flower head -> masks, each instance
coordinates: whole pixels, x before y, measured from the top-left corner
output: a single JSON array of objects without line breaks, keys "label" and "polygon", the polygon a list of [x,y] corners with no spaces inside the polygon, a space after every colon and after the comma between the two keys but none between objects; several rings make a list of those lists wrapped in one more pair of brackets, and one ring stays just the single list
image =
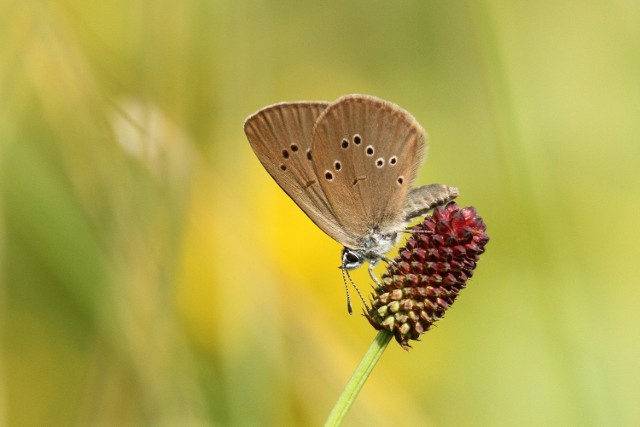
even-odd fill
[{"label": "flower head", "polygon": [[373,327],[379,330],[384,329],[392,332],[396,340],[404,349],[410,349],[409,340],[418,340],[419,336],[430,328],[434,322],[442,318],[445,312],[453,303],[472,275],[480,255],[489,239],[485,232],[486,226],[473,207],[460,208],[455,202],[435,208],[432,215],[425,217],[424,221],[413,228],[411,237],[382,276],[382,286],[377,290],[372,302],[372,306],[365,315]]}]

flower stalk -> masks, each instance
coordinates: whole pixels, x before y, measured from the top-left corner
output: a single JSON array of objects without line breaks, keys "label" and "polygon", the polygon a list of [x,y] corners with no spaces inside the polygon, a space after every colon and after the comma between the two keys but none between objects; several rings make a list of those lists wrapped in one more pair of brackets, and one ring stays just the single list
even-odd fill
[{"label": "flower stalk", "polygon": [[383,330],[378,333],[373,342],[354,372],[337,401],[325,423],[325,427],[332,427],[340,425],[344,417],[355,400],[358,394],[364,385],[367,379],[393,337],[393,333]]}]

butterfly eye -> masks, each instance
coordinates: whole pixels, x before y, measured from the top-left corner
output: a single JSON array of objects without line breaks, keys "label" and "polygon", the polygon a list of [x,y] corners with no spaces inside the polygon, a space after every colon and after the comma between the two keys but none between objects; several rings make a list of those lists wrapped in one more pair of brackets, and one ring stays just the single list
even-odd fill
[{"label": "butterfly eye", "polygon": [[306,154],[306,156],[308,160],[312,160],[312,156],[311,149],[307,149]]},{"label": "butterfly eye", "polygon": [[327,170],[326,172],[325,170],[325,177],[328,181],[332,181],[333,180],[333,176],[332,172],[331,172]]},{"label": "butterfly eye", "polygon": [[286,165],[282,164],[281,163],[280,168],[282,171],[286,171],[287,168]]},{"label": "butterfly eye", "polygon": [[378,158],[376,161],[376,165],[378,168],[382,168],[384,165],[384,159],[382,158]]},{"label": "butterfly eye", "polygon": [[398,185],[402,185],[404,181],[404,177],[403,176],[399,176],[397,180]]},{"label": "butterfly eye", "polygon": [[395,165],[397,162],[397,158],[396,156],[392,156],[389,160],[389,164],[391,165]]},{"label": "butterfly eye", "polygon": [[291,146],[290,147],[293,152],[297,152],[298,150],[298,146],[295,144],[291,144]]},{"label": "butterfly eye", "polygon": [[334,169],[337,171],[341,170],[341,163],[339,161],[335,161],[334,165]]},{"label": "butterfly eye", "polygon": [[349,141],[347,139],[343,139],[341,145],[342,148],[344,149],[348,148],[349,144]]},{"label": "butterfly eye", "polygon": [[350,270],[354,269],[358,267],[363,264],[363,259],[361,255],[355,251],[344,247],[342,254],[342,268],[346,270]]},{"label": "butterfly eye", "polygon": [[286,149],[282,151],[282,154],[283,158],[288,159],[289,157],[289,153]]},{"label": "butterfly eye", "polygon": [[355,145],[359,145],[362,141],[362,139],[360,135],[356,134],[353,137],[353,141]]},{"label": "butterfly eye", "polygon": [[366,154],[370,156],[372,156],[374,153],[374,149],[372,145],[370,145],[366,147]]}]

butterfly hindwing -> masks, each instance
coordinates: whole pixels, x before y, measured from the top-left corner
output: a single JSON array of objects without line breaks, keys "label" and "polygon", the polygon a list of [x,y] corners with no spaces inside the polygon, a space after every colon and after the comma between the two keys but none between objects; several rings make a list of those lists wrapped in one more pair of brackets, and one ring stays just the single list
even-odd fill
[{"label": "butterfly hindwing", "polygon": [[316,177],[312,162],[314,154],[311,150],[311,135],[314,124],[322,112],[330,104],[326,102],[286,102],[265,107],[246,119],[244,129],[251,146],[261,163],[276,182],[307,215],[316,225],[337,241],[342,243],[349,240],[339,225]]}]

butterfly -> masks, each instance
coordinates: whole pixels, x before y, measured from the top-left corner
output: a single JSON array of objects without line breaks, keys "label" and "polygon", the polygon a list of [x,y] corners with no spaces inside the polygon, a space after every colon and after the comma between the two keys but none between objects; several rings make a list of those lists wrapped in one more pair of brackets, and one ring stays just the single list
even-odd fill
[{"label": "butterfly", "polygon": [[453,200],[459,193],[457,188],[442,184],[432,184],[414,187],[415,178],[425,156],[427,135],[412,115],[393,103],[368,95],[351,94],[343,96],[333,102],[316,101],[284,102],[265,107],[248,117],[244,124],[244,131],[251,146],[263,166],[276,182],[319,228],[343,246],[340,269],[351,270],[368,261],[370,276],[378,283],[372,269],[379,260],[391,261],[384,255],[392,249],[410,221],[437,206]]}]

